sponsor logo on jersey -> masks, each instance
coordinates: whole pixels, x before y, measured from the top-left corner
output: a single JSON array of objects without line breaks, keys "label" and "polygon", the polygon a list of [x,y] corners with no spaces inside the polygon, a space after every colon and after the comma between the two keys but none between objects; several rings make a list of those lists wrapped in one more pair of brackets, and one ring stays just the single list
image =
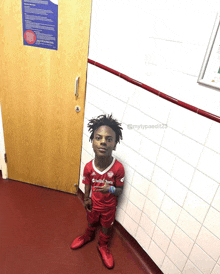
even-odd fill
[{"label": "sponsor logo on jersey", "polygon": [[109,171],[107,174],[109,178],[112,178],[114,174],[112,171]]},{"label": "sponsor logo on jersey", "polygon": [[106,184],[104,183],[109,184],[113,184],[113,182],[111,181],[99,179],[98,180],[93,178],[92,181],[94,183],[102,183]]},{"label": "sponsor logo on jersey", "polygon": [[124,176],[123,179],[122,177],[120,181],[123,182],[124,182]]}]

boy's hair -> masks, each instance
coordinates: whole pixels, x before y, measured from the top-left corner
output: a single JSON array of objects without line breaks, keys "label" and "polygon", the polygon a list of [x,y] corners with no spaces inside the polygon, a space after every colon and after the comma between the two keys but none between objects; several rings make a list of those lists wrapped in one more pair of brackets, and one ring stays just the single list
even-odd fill
[{"label": "boy's hair", "polygon": [[91,143],[94,138],[94,134],[95,130],[99,128],[101,126],[108,126],[115,132],[116,136],[116,144],[120,142],[121,139],[122,141],[122,132],[123,128],[121,127],[121,123],[120,123],[115,119],[112,118],[112,114],[107,116],[105,115],[100,115],[96,118],[93,118],[89,120],[88,127],[90,133],[91,133],[89,141],[90,139]]}]

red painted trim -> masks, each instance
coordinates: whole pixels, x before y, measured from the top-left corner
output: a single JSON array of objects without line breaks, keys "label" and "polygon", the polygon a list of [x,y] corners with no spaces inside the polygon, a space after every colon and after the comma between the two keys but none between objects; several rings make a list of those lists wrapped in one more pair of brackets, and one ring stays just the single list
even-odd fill
[{"label": "red painted trim", "polygon": [[104,65],[94,61],[90,59],[88,59],[88,63],[89,63],[98,67],[124,79],[125,80],[150,92],[160,97],[173,103],[191,111],[203,116],[207,118],[215,121],[219,123],[220,123],[220,117],[211,113],[205,111],[196,107],[179,100],[170,96],[142,83],[131,78],[123,74]]},{"label": "red painted trim", "polygon": [[[115,221],[114,226],[114,228],[117,232],[122,238],[135,255],[143,269],[147,274],[163,274],[163,273],[154,262],[142,248],[138,243],[124,228],[119,222]],[[82,204],[84,199],[84,194],[79,188],[77,196],[81,200]]]}]

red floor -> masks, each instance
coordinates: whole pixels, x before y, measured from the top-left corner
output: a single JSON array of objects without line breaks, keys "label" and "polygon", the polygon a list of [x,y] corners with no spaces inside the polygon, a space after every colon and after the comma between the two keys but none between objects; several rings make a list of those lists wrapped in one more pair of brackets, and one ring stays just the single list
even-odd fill
[{"label": "red floor", "polygon": [[74,273],[78,274],[93,273],[97,274],[102,273],[132,274],[147,273],[142,267],[137,258],[126,243],[126,241],[115,231],[111,246],[111,250],[115,260],[115,267],[111,270],[106,269],[102,262],[99,254],[96,248],[98,238],[96,234],[96,240],[77,250],[71,250],[70,246],[74,238],[84,232],[87,224],[85,211],[80,199],[76,196],[23,183],[10,180],[2,180],[0,175],[0,274],[70,274]]}]

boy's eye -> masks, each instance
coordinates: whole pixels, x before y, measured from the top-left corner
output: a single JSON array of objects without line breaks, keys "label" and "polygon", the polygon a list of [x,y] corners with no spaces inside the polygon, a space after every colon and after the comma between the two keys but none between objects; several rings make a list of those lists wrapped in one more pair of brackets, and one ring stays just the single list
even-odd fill
[{"label": "boy's eye", "polygon": [[[106,138],[107,143],[108,142],[112,142],[112,138]],[[96,136],[95,138],[97,141],[101,139],[101,137],[100,136]]]}]

